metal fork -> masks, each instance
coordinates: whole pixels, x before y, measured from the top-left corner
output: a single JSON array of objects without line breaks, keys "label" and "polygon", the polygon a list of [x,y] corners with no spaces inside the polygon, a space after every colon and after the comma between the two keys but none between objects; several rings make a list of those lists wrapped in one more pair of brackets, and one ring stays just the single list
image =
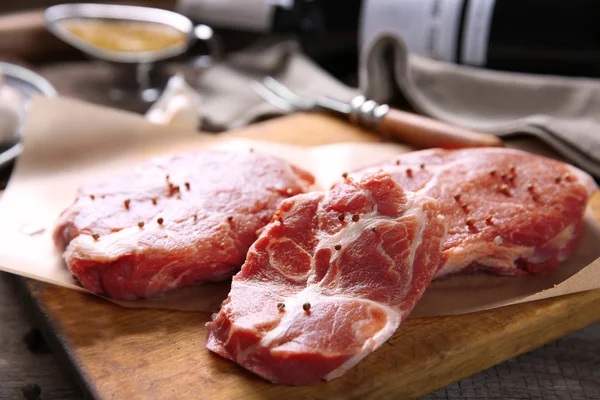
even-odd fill
[{"label": "metal fork", "polygon": [[385,104],[379,104],[362,96],[355,97],[349,104],[329,97],[308,98],[299,95],[272,77],[266,76],[261,82],[255,81],[250,85],[254,91],[268,102],[287,112],[308,111],[328,112],[345,118],[358,125],[371,130],[377,131],[406,143],[422,148],[429,148],[434,147],[449,148],[503,146],[503,142],[497,137],[493,135],[473,131],[414,114],[391,108]]},{"label": "metal fork", "polygon": [[255,81],[252,84],[253,90],[267,101],[287,112],[304,111],[322,111],[331,113],[348,118],[353,122],[370,129],[375,129],[381,121],[381,119],[389,110],[389,106],[385,105],[379,105],[373,101],[366,100],[364,96],[358,96],[353,99],[351,103],[347,103],[328,97],[307,98],[299,95],[272,77],[267,76],[261,82]]}]

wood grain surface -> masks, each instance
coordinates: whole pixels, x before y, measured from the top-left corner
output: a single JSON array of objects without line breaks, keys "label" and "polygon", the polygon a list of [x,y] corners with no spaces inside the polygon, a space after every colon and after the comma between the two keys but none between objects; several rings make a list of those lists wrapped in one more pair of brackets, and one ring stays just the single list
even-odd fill
[{"label": "wood grain surface", "polygon": [[[289,387],[269,384],[233,363],[211,353],[204,346],[206,331],[204,325],[210,318],[210,314],[153,310],[126,309],[91,296],[35,282],[29,282],[28,286],[42,316],[52,328],[50,336],[60,344],[88,395],[101,399],[194,398],[219,399],[274,399],[278,398],[343,399],[381,398],[400,399],[418,397],[600,320],[600,291],[593,291],[460,316],[408,319],[388,342],[339,379],[306,387]],[[230,134],[307,145],[312,145],[348,141],[374,141],[378,138],[326,116],[297,114],[250,127]],[[600,196],[593,198],[594,209],[599,216]]]},{"label": "wood grain surface", "polygon": [[22,300],[17,282],[21,278],[5,273],[0,273],[0,399],[19,399],[23,389],[36,385],[44,392],[41,398],[45,400],[58,399],[80,399],[81,395],[69,384],[63,371],[57,367],[56,359],[44,341],[38,330],[32,329],[31,320],[22,307]]}]

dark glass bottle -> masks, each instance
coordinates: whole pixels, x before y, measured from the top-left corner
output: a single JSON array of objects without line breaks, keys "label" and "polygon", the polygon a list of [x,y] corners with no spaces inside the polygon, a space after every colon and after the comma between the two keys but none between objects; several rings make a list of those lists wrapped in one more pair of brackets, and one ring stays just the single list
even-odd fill
[{"label": "dark glass bottle", "polygon": [[[395,30],[406,39],[409,50],[425,55],[451,62],[501,70],[548,74],[596,77],[600,76],[600,24],[596,20],[600,12],[600,1],[596,0],[319,0],[260,0],[263,11],[256,13],[257,0],[222,0],[218,2],[212,0],[205,3],[219,3],[219,10],[203,8],[204,13],[182,11],[195,19],[229,31],[253,32],[257,34],[282,33],[296,37],[306,53],[336,76],[356,70],[361,37],[365,35],[365,27]],[[239,10],[245,7],[254,7],[254,11],[245,13]],[[235,18],[223,18],[227,12],[235,14]],[[187,0],[188,2],[203,3],[203,0]],[[254,21],[259,13],[262,23]],[[379,13],[369,12],[378,7]],[[224,3],[232,3],[229,9]]]},{"label": "dark glass bottle", "polygon": [[596,77],[600,76],[600,24],[597,17],[600,12],[600,2],[596,0],[496,0],[491,25],[486,67],[495,69],[550,74]]}]

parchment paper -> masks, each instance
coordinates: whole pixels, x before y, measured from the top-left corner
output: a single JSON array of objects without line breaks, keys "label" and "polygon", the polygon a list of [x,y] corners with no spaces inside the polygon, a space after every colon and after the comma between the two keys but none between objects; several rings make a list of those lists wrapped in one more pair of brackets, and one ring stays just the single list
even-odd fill
[{"label": "parchment paper", "polygon": [[[274,154],[310,171],[318,178],[316,188],[326,188],[343,173],[411,149],[403,145],[350,143],[307,148],[240,139],[226,139],[152,124],[137,115],[61,98],[51,99],[37,97],[34,101],[25,127],[24,152],[20,157],[8,187],[0,202],[0,269],[9,272],[76,290],[81,290],[65,266],[51,239],[52,227],[60,212],[73,202],[77,188],[82,184],[123,171],[153,157],[181,151],[191,151],[206,147],[234,149],[247,149]],[[432,283],[412,316],[459,314],[588,290],[600,288],[600,227],[588,209],[585,236],[577,252],[554,273],[542,276],[526,277],[498,277],[484,274],[454,277]],[[206,311],[216,311],[228,292],[229,283],[203,285],[175,291],[161,298],[118,303],[128,307],[146,307]]]}]

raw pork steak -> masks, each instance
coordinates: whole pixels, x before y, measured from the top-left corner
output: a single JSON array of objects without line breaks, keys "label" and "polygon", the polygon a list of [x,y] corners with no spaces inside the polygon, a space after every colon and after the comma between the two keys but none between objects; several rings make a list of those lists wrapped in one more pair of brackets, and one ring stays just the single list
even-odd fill
[{"label": "raw pork steak", "polygon": [[441,211],[448,221],[448,238],[444,247],[448,260],[437,276],[482,269],[505,275],[517,275],[525,273],[536,273],[552,269],[574,252],[583,228],[582,219],[589,199],[596,189],[596,185],[591,177],[579,169],[564,163],[517,150],[502,148],[443,150],[435,149],[404,154],[372,168],[368,168],[354,175],[381,170],[391,173],[395,180],[405,189],[436,198],[440,203]]},{"label": "raw pork steak", "polygon": [[351,179],[335,185],[329,193],[315,192],[286,199],[279,207],[273,219],[253,245],[241,270],[233,279],[231,293],[209,325],[208,348],[275,383],[301,385],[338,377],[380,346],[391,336],[419,299],[442,263],[442,245],[446,232],[444,218],[439,216],[436,201],[430,198],[403,191],[388,174],[367,175],[358,183]]},{"label": "raw pork steak", "polygon": [[314,181],[311,175],[278,158],[252,152],[201,151],[158,159],[131,172],[79,188],[75,203],[61,215],[54,233],[55,243],[63,252],[67,266],[85,288],[95,293],[118,299],[128,300],[159,295],[168,290],[207,281],[219,281],[231,277],[243,263],[248,249],[257,237],[257,231],[269,222],[276,208],[283,199],[306,191]]}]

